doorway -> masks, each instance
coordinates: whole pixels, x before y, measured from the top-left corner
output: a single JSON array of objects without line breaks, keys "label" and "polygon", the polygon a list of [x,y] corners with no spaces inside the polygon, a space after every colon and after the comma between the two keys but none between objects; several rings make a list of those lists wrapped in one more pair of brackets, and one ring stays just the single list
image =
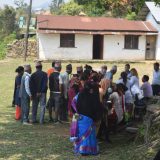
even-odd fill
[{"label": "doorway", "polygon": [[156,46],[156,36],[146,36],[146,60],[155,60],[155,56]]},{"label": "doorway", "polygon": [[101,59],[99,60],[103,59],[103,46],[104,36],[102,35],[93,35],[93,59]]}]

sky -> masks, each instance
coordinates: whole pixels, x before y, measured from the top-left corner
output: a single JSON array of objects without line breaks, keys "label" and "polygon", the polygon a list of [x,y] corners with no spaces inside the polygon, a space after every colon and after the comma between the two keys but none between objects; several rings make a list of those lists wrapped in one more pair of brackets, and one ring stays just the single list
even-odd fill
[{"label": "sky", "polygon": [[[38,7],[45,3],[48,3],[52,0],[33,0],[33,7]],[[14,0],[0,0],[0,7],[2,7],[6,4],[13,6],[14,6]],[[29,4],[29,0],[25,0],[25,2]]]}]

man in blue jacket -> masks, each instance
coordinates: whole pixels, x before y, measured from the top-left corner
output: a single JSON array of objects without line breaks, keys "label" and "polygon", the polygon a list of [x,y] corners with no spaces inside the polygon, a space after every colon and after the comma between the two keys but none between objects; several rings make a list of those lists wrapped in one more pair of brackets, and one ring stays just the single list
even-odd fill
[{"label": "man in blue jacket", "polygon": [[40,124],[42,124],[44,123],[44,119],[46,104],[46,100],[47,86],[48,76],[47,78],[47,73],[42,71],[42,66],[41,62],[37,61],[35,66],[36,68],[36,72],[35,72],[31,75],[30,82],[30,87],[32,98],[32,123],[36,123],[37,121],[36,116],[37,118],[37,114],[38,104],[40,103],[41,110],[40,113]]}]

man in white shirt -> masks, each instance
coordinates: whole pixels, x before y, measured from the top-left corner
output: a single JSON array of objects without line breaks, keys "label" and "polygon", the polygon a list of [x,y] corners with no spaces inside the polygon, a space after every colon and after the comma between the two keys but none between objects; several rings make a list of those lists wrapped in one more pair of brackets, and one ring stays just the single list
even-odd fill
[{"label": "man in white shirt", "polygon": [[20,89],[21,106],[22,108],[22,117],[21,115],[22,123],[25,124],[29,124],[29,119],[30,103],[30,99],[32,99],[32,97],[29,84],[31,75],[30,76],[31,72],[31,66],[29,65],[25,65],[24,67],[24,71],[25,71],[23,76],[22,77]]},{"label": "man in white shirt", "polygon": [[68,117],[67,118],[67,114],[68,98],[68,91],[69,87],[70,75],[72,72],[72,65],[70,64],[69,63],[66,67],[66,72],[60,74],[59,81],[59,82],[62,86],[62,88],[63,94],[62,92],[63,98],[63,103],[61,115],[61,120],[63,121],[67,121]]},{"label": "man in white shirt", "polygon": [[109,80],[113,80],[113,75],[116,74],[117,70],[117,66],[116,65],[112,66],[112,69],[105,74],[104,78]]},{"label": "man in white shirt", "polygon": [[154,64],[153,79],[152,83],[153,95],[160,95],[160,76],[159,63],[157,62],[155,63]]}]

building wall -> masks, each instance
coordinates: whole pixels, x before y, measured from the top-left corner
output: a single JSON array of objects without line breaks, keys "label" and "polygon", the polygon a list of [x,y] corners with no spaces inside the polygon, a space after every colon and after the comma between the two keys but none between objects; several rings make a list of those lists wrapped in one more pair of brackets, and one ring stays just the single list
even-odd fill
[{"label": "building wall", "polygon": [[59,59],[76,60],[91,60],[92,58],[92,46],[93,40],[92,35],[75,35],[75,48],[60,48],[60,34],[37,34],[39,41],[39,58],[44,60],[49,59]]},{"label": "building wall", "polygon": [[157,38],[156,51],[156,60],[160,60],[160,24],[158,24],[152,15],[151,12],[149,12],[146,18],[146,21],[149,21],[159,32]]},{"label": "building wall", "polygon": [[105,35],[104,38],[104,52],[103,50],[104,56],[104,60],[145,60],[145,56],[146,40],[146,36],[140,36],[139,39],[139,49],[124,49],[124,35]]}]

